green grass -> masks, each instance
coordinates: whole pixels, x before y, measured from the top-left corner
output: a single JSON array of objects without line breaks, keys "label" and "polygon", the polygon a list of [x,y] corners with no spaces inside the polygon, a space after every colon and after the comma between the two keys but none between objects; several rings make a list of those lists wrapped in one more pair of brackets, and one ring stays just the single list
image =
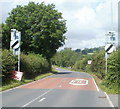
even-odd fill
[{"label": "green grass", "polygon": [[44,78],[53,74],[54,73],[45,73],[47,74],[43,74],[36,77],[35,80],[38,80]]},{"label": "green grass", "polygon": [[53,73],[57,73],[58,72],[53,69],[53,70],[54,71],[43,74],[39,75],[34,79],[30,79],[28,80],[26,79],[21,81],[13,80],[8,84],[4,85],[5,86],[0,87],[0,91],[4,91],[18,86],[29,83],[35,81],[36,81],[49,76],[55,74]]},{"label": "green grass", "polygon": [[100,88],[109,94],[116,94],[120,94],[119,91],[120,93],[120,90],[118,86],[113,85],[107,86],[105,82],[103,82],[100,84]]},{"label": "green grass", "polygon": [[95,74],[90,72],[90,73],[87,74],[91,74],[95,80],[99,88],[103,91],[109,94],[118,94],[119,93],[118,88],[118,87],[114,85],[108,86],[106,84],[104,80],[102,80],[95,75]]}]

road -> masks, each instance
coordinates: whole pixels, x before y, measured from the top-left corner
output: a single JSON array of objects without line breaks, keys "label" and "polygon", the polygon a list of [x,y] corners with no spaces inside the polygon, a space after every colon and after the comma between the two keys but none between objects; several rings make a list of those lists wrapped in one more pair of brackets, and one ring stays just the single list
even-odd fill
[{"label": "road", "polygon": [[113,106],[111,102],[104,92],[101,91],[96,84],[92,76],[86,73],[69,71],[57,68],[59,69],[56,70],[59,70],[59,73],[53,75],[48,77],[19,87],[2,93],[2,107],[111,107]]}]

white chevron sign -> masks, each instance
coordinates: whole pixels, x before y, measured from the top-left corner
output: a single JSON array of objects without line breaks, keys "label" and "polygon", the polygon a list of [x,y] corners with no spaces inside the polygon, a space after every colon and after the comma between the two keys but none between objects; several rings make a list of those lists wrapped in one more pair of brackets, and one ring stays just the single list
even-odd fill
[{"label": "white chevron sign", "polygon": [[109,54],[113,52],[114,50],[114,45],[112,44],[106,44],[105,49],[105,51]]},{"label": "white chevron sign", "polygon": [[12,41],[11,42],[11,48],[15,49],[19,48],[20,44],[19,40],[17,39]]}]

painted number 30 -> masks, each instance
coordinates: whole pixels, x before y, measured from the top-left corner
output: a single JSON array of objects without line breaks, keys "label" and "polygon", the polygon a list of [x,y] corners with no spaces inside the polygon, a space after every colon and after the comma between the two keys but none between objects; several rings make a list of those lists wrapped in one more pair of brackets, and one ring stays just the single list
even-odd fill
[{"label": "painted number 30", "polygon": [[88,80],[84,79],[76,79],[72,80],[69,84],[74,85],[88,85]]}]

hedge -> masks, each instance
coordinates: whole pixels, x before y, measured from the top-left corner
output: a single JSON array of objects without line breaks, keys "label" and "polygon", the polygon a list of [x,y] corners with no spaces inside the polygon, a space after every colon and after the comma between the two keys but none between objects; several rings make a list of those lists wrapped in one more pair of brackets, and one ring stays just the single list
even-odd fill
[{"label": "hedge", "polygon": [[120,77],[120,61],[118,57],[118,51],[115,52],[109,57],[108,62],[108,70],[105,80],[108,86],[111,84],[114,85],[118,86],[119,85],[120,87],[120,82],[118,77]]},{"label": "hedge", "polygon": [[34,78],[38,75],[44,72],[50,71],[49,70],[49,65],[46,59],[44,59],[41,55],[37,54],[27,54],[29,55],[22,54],[21,57],[21,71],[24,72],[24,78]]},{"label": "hedge", "polygon": [[16,57],[11,54],[13,53],[8,50],[2,50],[2,77],[3,83],[6,82],[8,82],[10,79],[10,72],[15,69],[15,65],[17,62],[17,61]]},{"label": "hedge", "polygon": [[73,70],[79,70],[84,71],[89,73],[90,72],[94,73],[96,76],[102,80],[103,80],[102,84],[104,84],[107,88],[112,89],[114,89],[117,93],[119,88],[117,87],[120,87],[120,79],[119,81],[120,73],[120,58],[118,58],[120,54],[120,50],[119,52],[118,50],[113,52],[113,53],[109,55],[108,62],[108,66],[107,64],[108,70],[107,68],[107,72],[106,74],[105,67],[105,51],[102,50],[102,51],[95,53],[91,56],[92,64],[90,65],[87,64],[88,59],[89,61],[88,57],[89,56],[87,56],[80,60],[76,62],[73,68],[75,69]]},{"label": "hedge", "polygon": [[[44,73],[48,71],[49,71],[49,65],[46,59],[41,56],[43,55],[35,54],[30,54],[26,55],[22,53],[21,54],[21,71],[23,72],[23,76],[24,78],[22,79],[27,78],[34,78],[42,73]],[[2,50],[2,74],[1,72],[2,77],[2,81],[3,85],[5,83],[9,83],[11,79],[10,77],[12,69],[13,70],[18,70],[16,69],[17,67],[17,56],[14,56],[11,51],[4,49],[6,50]]]}]

